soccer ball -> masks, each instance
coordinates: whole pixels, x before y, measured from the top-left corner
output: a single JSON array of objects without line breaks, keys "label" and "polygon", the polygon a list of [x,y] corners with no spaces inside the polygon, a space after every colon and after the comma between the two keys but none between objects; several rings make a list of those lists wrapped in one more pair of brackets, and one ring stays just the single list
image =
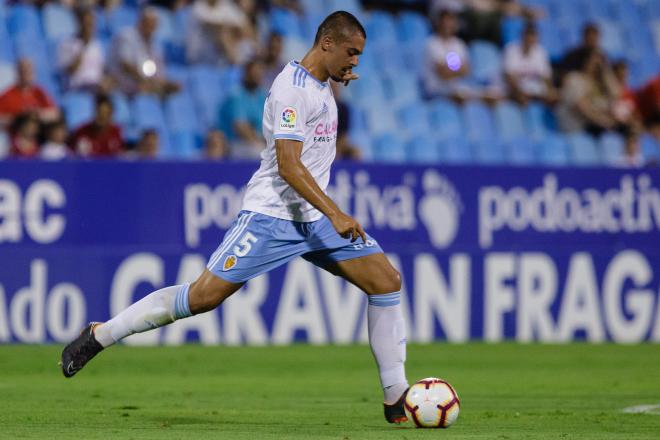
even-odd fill
[{"label": "soccer ball", "polygon": [[459,414],[460,401],[453,387],[447,382],[441,379],[435,378],[425,378],[412,385],[408,391],[405,400],[405,411],[409,418],[413,420],[417,427],[424,428],[447,428],[455,422]]}]

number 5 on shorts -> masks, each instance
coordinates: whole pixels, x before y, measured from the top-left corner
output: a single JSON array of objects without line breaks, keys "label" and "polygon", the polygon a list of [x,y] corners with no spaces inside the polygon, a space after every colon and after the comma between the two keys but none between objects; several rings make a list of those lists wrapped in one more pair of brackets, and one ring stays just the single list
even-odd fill
[{"label": "number 5 on shorts", "polygon": [[243,257],[249,253],[252,247],[252,244],[257,242],[259,240],[252,233],[246,232],[239,241],[237,245],[233,249],[235,255],[239,257]]}]

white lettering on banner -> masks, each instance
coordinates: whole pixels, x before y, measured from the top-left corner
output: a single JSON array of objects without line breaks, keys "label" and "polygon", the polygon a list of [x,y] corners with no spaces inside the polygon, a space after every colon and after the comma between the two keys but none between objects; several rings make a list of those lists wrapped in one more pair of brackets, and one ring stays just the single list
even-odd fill
[{"label": "white lettering on banner", "polygon": [[[645,257],[636,251],[625,251],[616,255],[607,268],[603,284],[603,296],[605,315],[608,325],[609,333],[614,341],[631,343],[643,340],[649,329],[653,315],[654,292],[643,286],[648,286],[652,278],[652,271]],[[622,301],[624,284],[627,279],[633,280],[634,288],[630,290]],[[627,319],[625,315],[626,311],[632,315],[632,319]]]},{"label": "white lettering on banner", "polygon": [[605,338],[605,332],[601,316],[601,311],[598,296],[598,285],[592,259],[588,253],[576,253],[571,257],[558,320],[557,340],[567,342],[573,339],[576,331],[585,330],[588,342],[602,342]]},{"label": "white lettering on banner", "polygon": [[[12,331],[17,341],[27,343],[42,343],[46,341],[46,329],[56,342],[63,342],[68,341],[77,335],[85,320],[86,305],[83,293],[78,287],[70,283],[58,283],[48,292],[48,265],[44,260],[36,259],[30,263],[30,278],[29,285],[18,290],[14,295],[8,308],[6,302],[4,287],[0,283],[0,341],[10,341]],[[7,309],[9,309],[9,319],[7,319]],[[67,315],[69,322],[64,322]]]},{"label": "white lettering on banner", "polygon": [[494,245],[494,234],[506,228],[516,232],[531,228],[538,232],[568,232],[579,231],[585,233],[639,233],[660,230],[660,191],[652,185],[650,177],[644,174],[640,175],[635,179],[628,174],[620,178],[619,187],[603,191],[593,188],[587,188],[581,191],[568,187],[559,189],[558,181],[555,174],[549,173],[543,178],[543,186],[529,190],[521,187],[514,187],[506,191],[501,186],[492,186],[482,187],[479,191],[479,243],[482,248],[488,248]]},{"label": "white lettering on banner", "polygon": [[27,235],[36,242],[42,244],[47,244],[55,242],[63,235],[66,225],[66,218],[61,214],[51,213],[45,216],[45,208],[54,209],[59,209],[64,207],[66,203],[66,195],[59,184],[51,180],[43,179],[34,182],[27,189],[24,200],[21,200],[21,190],[14,182],[7,180],[0,180],[0,243],[7,242],[20,242],[23,237],[23,228],[22,221],[24,221]]},{"label": "white lettering on banner", "polygon": [[[158,255],[150,253],[138,253],[130,256],[122,262],[115,273],[112,283],[110,297],[110,315],[112,318],[131,305],[136,300],[133,297],[135,289],[139,284],[147,282],[151,284],[155,289],[163,287],[164,277],[164,265],[161,258]],[[131,335],[123,340],[127,345],[158,345],[161,329],[157,328],[143,333]]]},{"label": "white lettering on banner", "polygon": [[435,334],[434,323],[437,318],[448,340],[452,342],[461,342],[469,339],[470,321],[470,258],[464,254],[455,254],[450,257],[449,268],[450,278],[448,283],[432,254],[420,254],[415,259],[414,269],[416,340],[424,342],[433,341]]},{"label": "white lettering on banner", "polygon": [[267,329],[259,308],[264,304],[268,294],[268,275],[263,275],[249,281],[237,292],[224,302],[221,308],[223,319],[223,326],[226,344],[231,345],[247,344],[254,345],[263,345],[268,343],[269,338]]},{"label": "white lettering on banner", "polygon": [[[220,325],[217,313],[203,313],[185,319],[179,320],[163,328],[163,343],[167,345],[180,345],[186,343],[186,337],[189,332],[196,332],[199,336],[200,342],[205,345],[220,344]],[[194,254],[183,255],[180,263],[177,278],[176,285],[194,282],[205,268],[206,259],[202,255]]]},{"label": "white lettering on banner", "polygon": [[334,343],[343,344],[355,342],[356,333],[360,330],[356,327],[365,311],[366,295],[357,287],[326,271],[320,271],[320,284],[322,288],[323,297],[327,312],[331,339]]},{"label": "white lettering on banner", "polygon": [[242,202],[244,187],[239,189],[229,184],[221,184],[212,190],[207,184],[199,183],[188,185],[184,189],[184,223],[186,244],[190,247],[198,247],[200,243],[200,233],[213,224],[221,229],[226,229],[231,225],[240,209]]},{"label": "white lettering on banner", "polygon": [[288,266],[285,279],[281,291],[281,296],[274,321],[272,338],[272,342],[276,344],[288,344],[294,341],[294,335],[297,330],[304,330],[307,334],[307,340],[314,344],[320,344],[328,342],[328,338],[325,325],[325,321],[317,288],[317,283],[314,273],[315,267],[302,259],[294,259]]},{"label": "white lettering on banner", "polygon": [[519,256],[518,275],[518,305],[516,313],[517,317],[517,341],[528,342],[536,339],[549,342],[553,340],[554,336],[553,320],[550,312],[550,308],[556,297],[557,291],[558,277],[555,265],[551,258],[545,254],[539,253],[526,253]]},{"label": "white lettering on banner", "polygon": [[486,256],[484,264],[484,337],[487,341],[499,341],[503,339],[504,335],[504,328],[503,315],[514,310],[514,290],[510,283],[515,275],[515,255],[512,253],[491,253]]}]

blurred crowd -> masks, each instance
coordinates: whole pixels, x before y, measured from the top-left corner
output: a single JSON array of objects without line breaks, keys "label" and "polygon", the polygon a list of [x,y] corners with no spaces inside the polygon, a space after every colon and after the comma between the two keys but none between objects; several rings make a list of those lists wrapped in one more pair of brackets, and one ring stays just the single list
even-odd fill
[{"label": "blurred crowd", "polygon": [[[263,35],[258,24],[274,8],[296,14],[303,14],[303,6],[298,0],[182,0],[139,2],[140,10],[136,23],[113,34],[107,43],[99,39],[98,20],[122,4],[117,0],[63,0],[57,3],[75,11],[77,33],[57,41],[55,57],[57,74],[64,92],[78,91],[95,94],[93,118],[77,127],[70,127],[56,101],[35,78],[34,59],[17,58],[15,83],[0,92],[0,158],[4,147],[9,156],[36,157],[55,160],[72,156],[146,158],[159,157],[162,132],[149,128],[127,136],[115,119],[115,101],[110,97],[117,92],[129,97],[146,94],[164,100],[181,92],[186,85],[168,75],[167,58],[156,35],[160,29],[158,8],[189,11],[190,24],[183,39],[181,59],[190,66],[199,64],[240,68],[240,79],[218,106],[216,123],[206,129],[201,140],[201,157],[216,160],[229,158],[256,159],[264,147],[261,125],[263,103],[271,83],[287,61],[283,35],[275,30]],[[558,129],[564,132],[586,132],[596,136],[612,131],[625,136],[625,165],[642,165],[638,139],[643,131],[660,140],[660,75],[656,74],[648,83],[634,89],[628,84],[628,66],[625,59],[610,59],[602,48],[598,26],[594,22],[584,25],[581,44],[554,61],[540,42],[536,22],[547,13],[542,8],[525,6],[514,0],[434,0],[430,2],[409,2],[425,9],[433,32],[427,37],[420,74],[420,87],[425,99],[447,98],[461,104],[471,100],[480,100],[492,105],[502,100],[511,100],[522,106],[537,100],[552,108]],[[488,81],[475,82],[471,73],[472,64],[468,44],[472,41],[490,41],[502,47],[502,72]],[[340,113],[338,159],[360,159],[361,149],[350,142],[351,106],[343,101],[339,88],[335,88]],[[525,24],[517,40],[504,43],[501,33],[503,20],[513,16],[523,19]],[[396,9],[396,1],[386,4]],[[41,8],[48,2],[35,2]]]}]

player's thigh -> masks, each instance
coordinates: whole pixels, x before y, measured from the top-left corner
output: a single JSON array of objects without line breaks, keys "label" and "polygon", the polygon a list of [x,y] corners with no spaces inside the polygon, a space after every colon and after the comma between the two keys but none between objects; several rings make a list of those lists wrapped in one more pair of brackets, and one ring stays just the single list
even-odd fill
[{"label": "player's thigh", "polygon": [[234,283],[223,279],[215,275],[206,268],[198,279],[190,285],[189,292],[189,303],[190,309],[193,314],[199,314],[213,309],[218,306],[226,299],[242,287],[244,283]]},{"label": "player's thigh", "polygon": [[392,265],[384,254],[379,252],[356,258],[331,263],[324,267],[328,271],[347,280],[368,294],[385,294],[399,291],[401,288],[401,278],[399,273]]}]

